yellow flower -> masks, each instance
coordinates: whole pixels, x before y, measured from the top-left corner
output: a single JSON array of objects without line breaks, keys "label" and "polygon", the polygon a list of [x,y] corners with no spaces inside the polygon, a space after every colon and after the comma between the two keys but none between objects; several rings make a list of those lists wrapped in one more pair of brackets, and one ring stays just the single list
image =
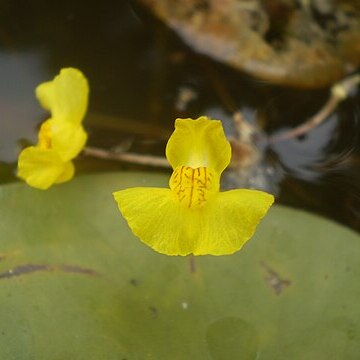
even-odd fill
[{"label": "yellow flower", "polygon": [[25,148],[19,155],[18,164],[18,176],[24,180],[31,186],[40,189],[46,189],[56,183],[61,183],[70,180],[74,174],[74,166],[71,160],[75,158],[83,148],[87,139],[87,135],[81,124],[87,108],[89,88],[87,80],[79,70],[72,68],[61,69],[60,74],[51,81],[40,84],[36,89],[36,95],[42,106],[51,112],[51,118],[45,121],[41,126],[38,136],[38,141],[37,145]]},{"label": "yellow flower", "polygon": [[169,255],[203,255],[207,254],[218,255],[230,254],[238,251],[253,234],[257,225],[274,201],[273,196],[261,191],[241,189],[220,192],[220,175],[230,162],[231,156],[231,147],[224,134],[221,122],[203,117],[196,119],[177,119],[175,123],[175,130],[168,142],[166,150],[167,159],[174,170],[169,182],[170,189],[162,188],[131,188],[113,193],[120,210],[134,234],[153,249],[161,253]]}]

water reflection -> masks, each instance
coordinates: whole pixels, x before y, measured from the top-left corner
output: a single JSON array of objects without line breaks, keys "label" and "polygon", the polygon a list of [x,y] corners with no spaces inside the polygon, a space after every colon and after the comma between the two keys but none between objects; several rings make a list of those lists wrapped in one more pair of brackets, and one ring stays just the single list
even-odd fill
[{"label": "water reflection", "polygon": [[[37,124],[44,118],[44,113],[34,96],[34,89],[37,84],[53,77],[61,67],[72,66],[80,68],[88,77],[91,85],[90,110],[85,124],[90,132],[90,145],[109,148],[130,140],[132,151],[163,154],[166,137],[171,131],[175,117],[194,117],[204,114],[223,118],[229,134],[233,131],[230,125],[231,111],[241,109],[248,119],[270,134],[275,134],[300,124],[319,110],[328,97],[328,90],[304,91],[273,86],[265,82],[252,79],[206,58],[194,54],[169,30],[131,1],[109,1],[98,3],[64,1],[51,5],[43,0],[27,3],[20,12],[14,2],[2,2],[0,9],[0,105],[0,183],[12,179],[20,140],[35,141]],[[279,193],[278,201],[319,212],[359,229],[360,167],[356,117],[359,112],[359,93],[354,95],[341,105],[339,111],[319,127],[303,138],[280,142],[263,148],[264,161],[254,174],[245,178],[251,186],[271,189]],[[135,168],[139,167],[80,158],[77,168],[82,172]],[[186,103],[178,102],[185,89],[190,89],[193,96]]]},{"label": "water reflection", "polygon": [[44,69],[44,58],[40,52],[5,53],[3,50],[0,54],[0,113],[1,122],[0,143],[0,161],[11,162],[16,161],[19,149],[18,142],[20,138],[24,138],[30,141],[36,141],[36,136],[35,127],[40,120],[42,111],[35,98],[34,89],[37,84],[47,77],[46,71]]},{"label": "water reflection", "polygon": [[[333,114],[326,122],[315,128],[303,137],[280,141],[272,145],[272,149],[278,154],[279,160],[288,174],[307,181],[313,181],[317,179],[322,175],[314,166],[315,165],[326,161],[327,154],[329,151],[329,147],[334,140],[338,124],[337,116]],[[289,130],[289,127],[285,126],[275,132],[275,135]]]}]

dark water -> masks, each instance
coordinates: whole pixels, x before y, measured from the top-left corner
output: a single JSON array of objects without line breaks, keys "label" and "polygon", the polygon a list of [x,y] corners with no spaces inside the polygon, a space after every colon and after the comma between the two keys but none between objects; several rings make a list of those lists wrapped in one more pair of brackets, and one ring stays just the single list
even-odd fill
[{"label": "dark water", "polygon": [[[46,116],[33,95],[37,84],[50,79],[63,67],[71,66],[81,69],[89,79],[91,88],[90,109],[85,123],[90,135],[89,145],[110,148],[118,145],[131,146],[131,151],[163,155],[167,136],[171,133],[175,117],[195,117],[205,114],[220,118],[228,122],[234,107],[242,110],[251,121],[258,121],[267,134],[275,134],[301,123],[321,108],[328,96],[328,89],[306,91],[277,87],[246,76],[204,57],[196,55],[162,24],[154,19],[135,3],[127,1],[70,1],[53,2],[39,1],[0,1],[0,183],[15,181],[16,156],[23,145],[36,140],[37,126]],[[302,138],[274,144],[266,149],[266,162],[274,172],[269,175],[270,187],[277,190],[277,202],[319,213],[360,231],[360,152],[359,148],[360,126],[360,96],[358,91],[340,105],[337,111],[323,124]],[[145,169],[135,165],[80,158],[77,162],[77,170],[81,173],[122,169]],[[189,90],[193,97],[185,107],[179,102],[179,93]]]}]

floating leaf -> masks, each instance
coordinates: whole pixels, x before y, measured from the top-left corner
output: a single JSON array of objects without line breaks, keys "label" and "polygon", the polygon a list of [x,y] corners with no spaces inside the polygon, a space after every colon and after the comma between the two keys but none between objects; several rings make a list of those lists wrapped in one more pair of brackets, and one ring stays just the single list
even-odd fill
[{"label": "floating leaf", "polygon": [[255,236],[238,254],[221,257],[205,256],[196,258],[194,265],[186,258],[161,255],[149,249],[133,236],[118,212],[111,195],[113,191],[130,186],[165,186],[168,178],[160,175],[116,173],[112,174],[77,177],[73,182],[42,192],[18,183],[0,187],[0,319],[0,360],[59,360],[180,359],[263,359],[268,360],[291,359],[357,359],[360,349],[359,306],[360,290],[360,237],[351,231],[314,215],[276,205],[259,227]]}]

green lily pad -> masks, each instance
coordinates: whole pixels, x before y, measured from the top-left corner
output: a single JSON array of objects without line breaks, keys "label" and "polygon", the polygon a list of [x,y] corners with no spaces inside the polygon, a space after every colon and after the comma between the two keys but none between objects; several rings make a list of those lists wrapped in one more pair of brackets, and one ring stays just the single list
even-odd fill
[{"label": "green lily pad", "polygon": [[130,186],[166,186],[168,177],[160,175],[115,173],[103,175],[79,176],[71,182],[45,191],[39,191],[22,184],[0,186],[0,360],[116,360],[261,359],[270,360],[293,359],[358,359],[360,351],[360,236],[346,228],[314,215],[280,206],[274,206],[259,227],[255,236],[238,254],[220,257],[204,256],[193,259],[161,255],[148,248],[133,236],[118,211],[111,192]]}]

